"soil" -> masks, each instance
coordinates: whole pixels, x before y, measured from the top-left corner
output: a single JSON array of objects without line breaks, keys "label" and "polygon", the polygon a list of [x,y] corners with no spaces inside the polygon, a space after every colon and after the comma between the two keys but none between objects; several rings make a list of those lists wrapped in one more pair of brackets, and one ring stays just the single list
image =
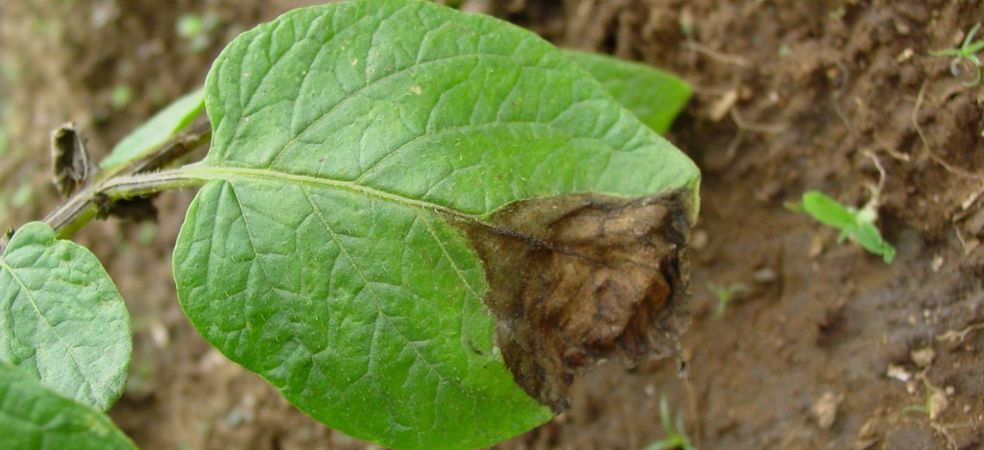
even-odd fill
[{"label": "soil", "polygon": [[[695,85],[696,96],[669,136],[703,168],[702,209],[690,253],[693,320],[682,341],[682,358],[646,363],[630,369],[604,364],[574,384],[571,410],[538,429],[498,446],[503,449],[640,449],[665,436],[658,409],[662,395],[699,449],[984,449],[984,251],[979,244],[984,235],[984,89],[963,84],[975,75],[928,51],[958,45],[984,9],[980,2],[967,0],[563,0],[465,1],[464,8],[491,13],[527,27],[559,45],[605,52],[670,69]],[[41,0],[0,5],[8,150],[0,160],[0,223],[16,224],[41,215],[58,201],[47,174],[47,133],[68,119],[79,123],[97,156],[166,101],[198,86],[221,45],[249,26],[305,2],[280,0],[72,1]],[[113,221],[90,224],[78,237],[105,262],[134,314],[136,352],[127,393],[110,414],[127,433],[146,449],[367,449],[367,445],[322,427],[292,408],[269,385],[226,360],[202,341],[177,308],[168,259],[182,215],[164,213],[157,225]],[[783,207],[810,189],[821,190],[846,203],[860,206],[876,197],[881,231],[900,251],[891,265],[851,244],[838,244],[835,232]],[[217,19],[203,47],[176,36],[175,21],[189,12]],[[194,192],[164,194],[156,203],[162,211],[183,211]],[[714,287],[742,286],[719,315]]]}]

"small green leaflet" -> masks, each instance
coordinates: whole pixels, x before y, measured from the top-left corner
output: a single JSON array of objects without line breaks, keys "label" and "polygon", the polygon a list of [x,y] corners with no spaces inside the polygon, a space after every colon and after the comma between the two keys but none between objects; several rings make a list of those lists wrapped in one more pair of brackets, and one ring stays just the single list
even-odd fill
[{"label": "small green leaflet", "polygon": [[0,360],[8,362],[39,379],[56,392],[99,410],[107,410],[121,394],[125,384],[132,349],[129,319],[123,300],[109,276],[94,255],[86,249],[70,241],[56,240],[51,227],[39,222],[33,222],[23,226],[15,233],[0,260]]},{"label": "small green leaflet", "polygon": [[192,203],[176,244],[173,266],[181,306],[202,335],[228,357],[269,380],[293,404],[321,422],[359,438],[402,449],[453,449],[486,447],[546,422],[553,414],[517,386],[494,340],[496,322],[482,300],[489,289],[482,263],[464,235],[447,218],[485,224],[496,211],[520,201],[582,192],[632,198],[682,189],[695,198],[700,172],[686,157],[620,105],[598,83],[553,46],[528,31],[489,17],[465,14],[428,2],[405,0],[362,0],[298,9],[236,38],[215,61],[206,84],[206,107],[214,130],[210,153],[203,162],[184,171],[208,182]]},{"label": "small green leaflet", "polygon": [[894,247],[884,240],[874,223],[875,214],[846,207],[824,193],[817,191],[810,191],[803,194],[801,205],[796,205],[796,209],[802,208],[802,212],[806,213],[821,223],[840,230],[839,241],[850,239],[856,242],[869,252],[881,256],[886,263],[891,263],[894,259],[896,251]]},{"label": "small green leaflet", "polygon": [[643,64],[621,60],[602,55],[570,50],[565,50],[565,54],[602,84],[609,93],[621,104],[639,117],[641,121],[660,134],[666,134],[674,120],[687,104],[693,92],[687,83],[675,76]]},{"label": "small green leaflet", "polygon": [[184,96],[170,104],[120,141],[106,158],[101,161],[100,166],[105,170],[111,171],[139,158],[149,154],[158,149],[170,139],[189,126],[204,108],[203,95],[203,89],[199,89]]},{"label": "small green leaflet", "polygon": [[815,191],[809,191],[804,194],[802,198],[802,205],[805,211],[815,219],[824,224],[842,230],[850,227],[856,224],[857,211],[853,211],[821,192]]},{"label": "small green leaflet", "polygon": [[57,394],[26,373],[4,362],[0,362],[0,448],[22,450],[42,450],[61,449],[84,450],[136,450],[136,446],[102,413]]}]

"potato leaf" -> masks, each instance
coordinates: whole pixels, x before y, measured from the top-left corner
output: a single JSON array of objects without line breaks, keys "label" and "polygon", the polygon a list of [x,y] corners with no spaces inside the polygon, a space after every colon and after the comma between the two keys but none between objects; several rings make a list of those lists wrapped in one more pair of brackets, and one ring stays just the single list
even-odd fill
[{"label": "potato leaf", "polygon": [[95,256],[86,249],[70,241],[56,240],[51,227],[39,222],[32,222],[17,230],[0,258],[0,358],[34,376],[58,393],[100,410],[107,410],[121,394],[125,384],[132,347],[128,314],[119,292]]},{"label": "potato leaf", "polygon": [[23,450],[67,449],[82,450],[135,450],[133,443],[115,426],[107,416],[87,406],[77,403],[54,392],[30,375],[4,362],[0,362],[0,448]]},{"label": "potato leaf", "polygon": [[643,64],[621,60],[602,55],[570,50],[565,50],[565,54],[599,81],[616,100],[639,117],[641,121],[660,134],[666,133],[679,113],[684,109],[692,94],[692,90],[686,82],[673,75]]},{"label": "potato leaf", "polygon": [[[634,360],[669,351],[657,341],[675,332],[667,309],[685,289],[663,274],[680,273],[677,260],[695,214],[698,171],[691,161],[612,99],[605,89],[558,50],[530,32],[492,18],[466,14],[425,1],[367,0],[323,5],[292,11],[237,38],[220,54],[206,81],[206,106],[214,131],[209,157],[185,173],[208,181],[191,205],[174,252],[174,272],[181,305],[199,332],[227,356],[268,380],[303,412],[348,434],[395,448],[433,449],[486,447],[542,423],[565,406],[564,390],[577,369],[589,366],[601,355]],[[536,297],[558,308],[537,309]]]},{"label": "potato leaf", "polygon": [[156,114],[120,141],[106,158],[101,161],[100,166],[105,170],[111,171],[141,157],[148,155],[162,146],[170,139],[189,126],[202,111],[204,107],[203,98],[203,89],[199,89],[178,99]]}]

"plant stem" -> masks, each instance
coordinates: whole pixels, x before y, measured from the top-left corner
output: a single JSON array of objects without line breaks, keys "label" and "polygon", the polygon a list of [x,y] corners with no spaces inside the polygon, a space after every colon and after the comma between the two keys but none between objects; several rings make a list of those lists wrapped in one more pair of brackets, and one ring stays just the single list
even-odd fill
[{"label": "plant stem", "polygon": [[154,195],[165,190],[201,185],[204,181],[184,173],[181,168],[162,171],[156,171],[206,144],[212,134],[208,122],[198,122],[153,153],[137,159],[120,169],[112,171],[100,177],[73,195],[64,203],[44,218],[44,222],[53,228],[60,238],[68,238],[84,225],[93,219],[104,215],[111,205],[120,200]]},{"label": "plant stem", "polygon": [[99,216],[101,211],[107,210],[110,205],[116,201],[153,195],[166,190],[197,186],[203,184],[205,180],[189,176],[179,168],[170,170],[115,177],[106,180],[76,194],[45,218],[44,222],[53,228],[60,238],[68,238],[89,221]]}]

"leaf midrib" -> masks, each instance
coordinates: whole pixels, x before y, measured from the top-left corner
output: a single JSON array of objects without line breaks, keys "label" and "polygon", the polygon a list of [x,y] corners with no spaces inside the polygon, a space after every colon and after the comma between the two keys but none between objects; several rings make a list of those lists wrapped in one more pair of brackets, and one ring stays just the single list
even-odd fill
[{"label": "leaf midrib", "polygon": [[395,203],[415,208],[434,211],[481,223],[483,216],[465,213],[445,206],[430,202],[411,198],[348,181],[291,173],[269,169],[228,166],[193,165],[182,171],[188,176],[208,181],[217,180],[234,181],[238,179],[253,180],[266,180],[290,183],[295,185],[319,188],[333,188],[361,194],[377,199]]},{"label": "leaf midrib", "polygon": [[[530,245],[541,247],[569,256],[575,257],[598,263],[595,259],[574,250],[560,247],[539,237],[517,230],[502,227],[488,221],[488,217],[493,211],[481,215],[465,213],[439,204],[411,198],[348,181],[297,174],[269,169],[228,166],[210,166],[197,163],[182,170],[188,176],[207,181],[220,180],[229,182],[239,180],[265,180],[292,183],[302,187],[338,189],[365,195],[369,197],[402,205],[417,209],[427,210],[447,215],[485,228],[498,235],[523,241]],[[633,265],[654,271],[659,270],[639,261],[629,260]]]}]

